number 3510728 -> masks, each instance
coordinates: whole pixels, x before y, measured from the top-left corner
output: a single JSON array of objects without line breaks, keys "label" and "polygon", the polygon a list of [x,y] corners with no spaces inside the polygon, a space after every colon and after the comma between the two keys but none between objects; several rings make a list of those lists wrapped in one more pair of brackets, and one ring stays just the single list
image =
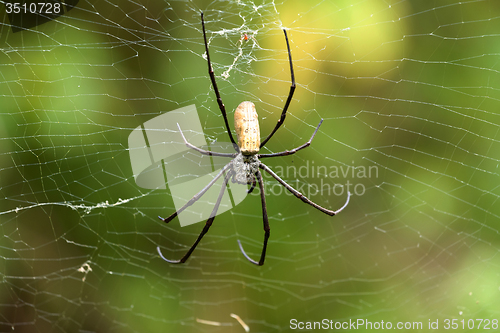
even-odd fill
[{"label": "number 3510728", "polygon": [[444,329],[494,329],[498,329],[499,327],[498,319],[492,319],[494,320],[486,319],[470,319],[466,320],[464,319],[460,320],[456,319],[444,319]]},{"label": "number 3510728", "polygon": [[5,3],[6,9],[6,13],[9,14],[13,13],[14,14],[25,14],[29,13],[34,14],[60,14],[62,9],[61,7],[61,3],[41,2],[33,2],[25,3],[27,2],[19,3],[10,3]]}]

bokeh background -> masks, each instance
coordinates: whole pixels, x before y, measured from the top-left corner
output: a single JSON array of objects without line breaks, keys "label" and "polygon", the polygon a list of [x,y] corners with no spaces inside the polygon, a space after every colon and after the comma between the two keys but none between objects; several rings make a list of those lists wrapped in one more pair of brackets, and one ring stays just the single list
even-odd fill
[{"label": "bokeh background", "polygon": [[[244,332],[243,327],[229,315],[236,314],[255,332],[291,331],[290,321],[345,321],[363,319],[375,322],[420,322],[439,321],[439,331],[444,331],[446,319],[477,328],[480,319],[500,320],[500,218],[499,201],[500,116],[500,3],[493,1],[245,1],[156,1],[80,1],[75,8],[52,22],[14,33],[1,5],[0,49],[0,331],[41,332]],[[239,238],[253,258],[259,257],[263,236],[260,199],[253,195],[231,210],[217,216],[213,226],[186,265],[170,265],[155,252],[158,244],[167,258],[180,258],[200,233],[203,223],[181,228],[176,220],[165,226],[156,215],[168,216],[175,210],[169,190],[147,190],[136,185],[130,163],[128,137],[132,130],[154,117],[187,105],[196,104],[208,143],[228,141],[207,72],[199,11],[204,10],[213,66],[230,119],[234,108],[243,100],[253,101],[258,109],[263,137],[273,129],[289,92],[290,76],[282,27],[288,31],[298,88],[285,123],[263,152],[276,152],[296,147],[307,141],[321,118],[325,119],[312,145],[293,156],[265,160],[271,168],[326,166],[328,170],[377,167],[376,175],[364,177],[312,173],[306,177],[287,175],[284,179],[306,190],[322,184],[361,184],[363,195],[354,195],[344,212],[332,218],[288,195],[269,195],[267,199],[272,234],[264,267],[251,265],[236,246]],[[310,196],[317,203],[333,210],[343,205],[345,197],[320,192]],[[275,183],[266,176],[266,187]]]}]

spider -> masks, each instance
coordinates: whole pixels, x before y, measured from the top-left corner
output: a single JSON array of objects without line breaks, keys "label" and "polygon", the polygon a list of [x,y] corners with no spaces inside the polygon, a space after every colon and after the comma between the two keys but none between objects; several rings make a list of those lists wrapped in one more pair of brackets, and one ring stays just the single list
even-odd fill
[{"label": "spider", "polygon": [[250,39],[252,39],[255,44],[259,47],[260,47],[254,35],[250,35],[246,33],[244,33],[240,39],[239,38],[238,44],[239,42],[241,46],[244,43],[242,42],[246,42]]},{"label": "spider", "polygon": [[251,193],[258,183],[260,191],[264,232],[264,239],[262,251],[259,261],[252,260],[244,250],[240,241],[238,240],[239,247],[244,256],[252,263],[260,266],[264,264],[270,231],[261,169],[269,174],[296,197],[326,214],[332,216],[336,215],[347,206],[351,194],[347,192],[347,200],[341,208],[335,211],[326,209],[310,200],[283,180],[259,159],[264,158],[291,155],[309,146],[318,131],[324,119],[320,121],[310,139],[302,145],[289,151],[266,154],[258,154],[259,150],[267,143],[284,122],[288,108],[293,96],[296,87],[289,43],[286,30],[283,29],[287,46],[291,77],[291,84],[288,96],[280,118],[271,133],[261,142],[258,118],[254,103],[248,101],[242,102],[236,109],[234,113],[235,127],[238,143],[236,143],[230,130],[225,108],[219,93],[210,59],[204,23],[203,13],[201,13],[201,20],[209,74],[219,107],[224,119],[226,130],[236,152],[232,153],[223,153],[204,150],[193,145],[187,141],[178,123],[177,126],[187,147],[195,150],[204,155],[230,157],[231,161],[225,165],[212,181],[178,210],[166,218],[159,217],[163,222],[168,223],[180,213],[199,199],[220,177],[224,175],[222,187],[212,212],[203,229],[195,242],[183,257],[178,260],[169,260],[164,257],[158,245],[157,250],[162,259],[170,263],[184,263],[190,256],[213,223],[227,184],[230,178],[235,182],[241,184],[251,185],[247,192]]}]

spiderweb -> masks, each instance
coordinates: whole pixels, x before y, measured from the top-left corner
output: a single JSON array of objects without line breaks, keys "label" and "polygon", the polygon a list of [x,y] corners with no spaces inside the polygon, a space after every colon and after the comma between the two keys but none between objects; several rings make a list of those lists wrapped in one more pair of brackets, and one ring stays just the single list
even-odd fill
[{"label": "spiderweb", "polygon": [[[364,320],[374,323],[421,322],[424,330],[436,319],[441,330],[448,320],[477,328],[480,319],[491,328],[500,316],[499,153],[500,66],[499,62],[500,6],[495,1],[293,1],[256,3],[247,0],[222,2],[82,1],[64,15],[40,25],[14,33],[5,11],[1,25],[0,50],[0,331],[85,332],[242,332],[247,324],[251,332],[279,332],[326,319],[334,323]],[[213,147],[228,140],[207,72],[199,11],[204,10],[211,57],[231,126],[233,109],[244,99],[256,103],[263,137],[272,130],[284,105],[291,82],[282,27],[288,30],[297,86],[285,123],[265,147],[264,154],[295,148],[308,140],[321,119],[325,119],[311,146],[295,155],[264,160],[269,167],[317,203],[332,210],[343,206],[348,185],[353,195],[345,211],[332,218],[282,191],[269,176],[264,176],[271,233],[265,266],[257,267],[245,260],[236,243],[240,240],[251,257],[259,257],[263,238],[260,197],[252,195],[217,216],[213,226],[185,265],[172,265],[162,261],[155,249],[159,245],[167,258],[179,259],[202,230],[203,222],[181,227],[177,219],[165,225],[156,215],[168,216],[175,210],[173,189],[159,181],[157,189],[137,186],[131,164],[130,133],[153,118],[195,104],[206,144]],[[180,160],[191,160],[192,151],[177,155]],[[186,174],[173,175],[181,184]]]}]

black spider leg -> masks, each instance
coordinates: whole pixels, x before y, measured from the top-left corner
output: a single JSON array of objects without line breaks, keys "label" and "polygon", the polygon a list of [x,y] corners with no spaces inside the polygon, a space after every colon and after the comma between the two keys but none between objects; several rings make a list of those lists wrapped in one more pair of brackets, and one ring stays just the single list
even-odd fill
[{"label": "black spider leg", "polygon": [[348,190],[347,194],[347,199],[344,205],[339,209],[335,211],[329,210],[315,203],[288,184],[283,180],[268,167],[264,164],[260,162],[259,167],[267,172],[289,191],[304,202],[316,208],[326,214],[333,216],[340,212],[348,205],[351,194]]},{"label": "black spider leg", "polygon": [[208,65],[209,74],[212,84],[217,100],[218,105],[221,112],[223,116],[227,132],[235,150],[238,154],[240,150],[233,137],[230,129],[224,104],[223,103],[219,92],[214,73],[211,63],[208,46],[206,35],[204,20],[203,12],[201,12],[202,27],[205,47]]},{"label": "black spider leg", "polygon": [[234,153],[225,153],[215,152],[204,150],[193,145],[187,141],[181,129],[179,124],[177,122],[177,126],[182,137],[186,145],[186,146],[199,152],[202,154],[212,156],[230,157],[234,158],[238,154]]},{"label": "black spider leg", "polygon": [[246,258],[248,260],[252,263],[256,265],[261,266],[264,264],[267,247],[268,240],[270,235],[270,228],[268,220],[267,209],[265,198],[264,188],[261,174],[259,169],[256,174],[258,184],[259,184],[261,200],[262,207],[263,223],[264,231],[265,231],[263,247],[261,255],[259,262],[252,259],[248,256],[244,250],[240,240],[237,240],[241,251]]},{"label": "black spider leg", "polygon": [[228,170],[232,165],[232,161],[227,164],[224,167],[201,191],[196,194],[183,206],[175,212],[168,217],[167,218],[163,218],[159,216],[158,215],[159,219],[166,223],[168,223],[184,210],[200,199],[200,197],[204,195],[211,187],[221,176],[224,172]]},{"label": "black spider leg", "polygon": [[310,139],[304,144],[296,148],[289,151],[287,150],[281,152],[269,154],[260,154],[259,153],[258,158],[266,157],[270,157],[285,156],[293,154],[300,150],[309,146],[319,129],[319,128],[323,121],[323,119],[322,118]]},{"label": "black spider leg", "polygon": [[287,34],[285,29],[283,29],[287,46],[290,67],[291,77],[291,84],[288,97],[286,101],[285,105],[281,114],[281,116],[272,132],[268,135],[266,139],[261,142],[260,147],[261,149],[280,127],[283,123],[285,119],[287,110],[292,99],[296,86],[294,73],[292,60],[290,48],[288,39]]},{"label": "black spider leg", "polygon": [[248,194],[252,193],[254,189],[256,186],[256,179],[254,178],[251,186],[250,189],[247,190],[247,194]]},{"label": "black spider leg", "polygon": [[[225,175],[223,183],[217,200],[211,214],[204,227],[200,234],[195,242],[184,256],[179,260],[170,260],[165,258],[162,253],[159,246],[157,248],[158,253],[162,259],[170,263],[176,264],[183,263],[188,259],[199,243],[203,237],[208,231],[214,220],[216,215],[224,193],[228,181],[231,175],[232,170]],[[223,173],[225,170],[223,168]]]}]

